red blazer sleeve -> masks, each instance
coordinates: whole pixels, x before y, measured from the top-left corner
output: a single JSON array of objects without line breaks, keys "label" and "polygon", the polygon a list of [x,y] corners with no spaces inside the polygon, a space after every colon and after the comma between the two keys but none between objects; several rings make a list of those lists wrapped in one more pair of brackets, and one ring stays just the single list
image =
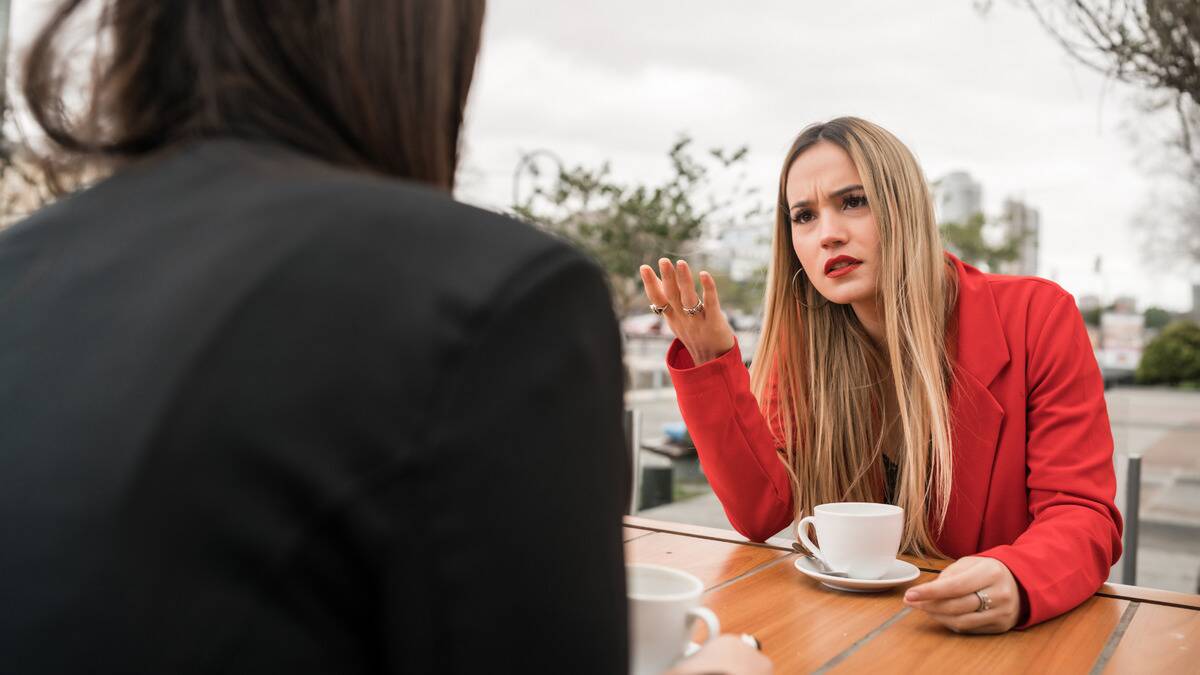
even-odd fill
[{"label": "red blazer sleeve", "polygon": [[1024,590],[1028,601],[1028,617],[1022,628],[1059,615],[1079,605],[1099,589],[1121,552],[1122,519],[1114,503],[1113,441],[1103,393],[1103,383],[1082,319],[1069,294],[1058,298],[1042,321],[1031,323],[1031,332],[1040,331],[1031,341],[1027,361],[1027,434],[1026,453],[1028,506],[1032,522],[1013,544],[996,547],[977,554],[1004,562]]},{"label": "red blazer sleeve", "polygon": [[730,522],[737,531],[753,541],[763,541],[787,527],[793,520],[793,504],[789,477],[777,451],[777,444],[751,390],[748,371],[744,364],[737,344],[722,356],[696,367],[690,354],[678,339],[668,349],[667,363],[682,415],[697,450],[702,467]]}]

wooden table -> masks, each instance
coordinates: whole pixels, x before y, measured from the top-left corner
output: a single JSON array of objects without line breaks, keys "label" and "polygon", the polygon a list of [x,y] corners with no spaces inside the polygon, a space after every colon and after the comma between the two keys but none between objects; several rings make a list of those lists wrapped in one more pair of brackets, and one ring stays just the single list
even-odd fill
[{"label": "wooden table", "polygon": [[[733,532],[626,516],[624,534],[627,561],[668,565],[695,575],[705,583],[704,603],[718,615],[724,632],[755,634],[779,673],[930,672],[965,673],[993,672],[1112,673],[1200,673],[1200,596],[1109,583],[1079,607],[1065,615],[1026,630],[991,636],[956,635],[901,602],[904,587],[877,594],[850,594],[826,588],[796,571],[789,542],[774,539],[764,544],[750,542]],[[943,566],[909,559],[923,570],[915,584],[933,579]]]}]

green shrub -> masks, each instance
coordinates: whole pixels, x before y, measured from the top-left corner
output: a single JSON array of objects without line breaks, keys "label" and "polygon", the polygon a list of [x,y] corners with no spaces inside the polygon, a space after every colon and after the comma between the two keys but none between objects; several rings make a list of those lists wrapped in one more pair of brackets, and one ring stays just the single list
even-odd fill
[{"label": "green shrub", "polygon": [[1151,307],[1146,309],[1144,313],[1145,321],[1145,327],[1148,329],[1161,329],[1168,325],[1172,319],[1172,314],[1166,310],[1156,307]]},{"label": "green shrub", "polygon": [[1167,384],[1194,388],[1200,385],[1200,326],[1190,321],[1176,321],[1165,327],[1159,335],[1145,349],[1136,373],[1137,382],[1143,384]]}]

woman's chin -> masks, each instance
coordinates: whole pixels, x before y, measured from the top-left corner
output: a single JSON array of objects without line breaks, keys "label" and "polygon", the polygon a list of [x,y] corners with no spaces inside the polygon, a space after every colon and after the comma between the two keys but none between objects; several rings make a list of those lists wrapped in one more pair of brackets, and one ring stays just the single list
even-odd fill
[{"label": "woman's chin", "polygon": [[825,298],[829,303],[841,305],[848,305],[860,302],[872,296],[870,293],[853,292],[849,289],[835,289],[835,291],[828,294],[820,293],[821,297]]}]

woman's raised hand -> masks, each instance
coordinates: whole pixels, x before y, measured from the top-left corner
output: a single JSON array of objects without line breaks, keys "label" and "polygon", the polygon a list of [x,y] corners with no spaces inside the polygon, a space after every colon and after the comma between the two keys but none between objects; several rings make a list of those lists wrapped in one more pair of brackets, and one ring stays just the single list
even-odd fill
[{"label": "woman's raised hand", "polygon": [[703,271],[699,274],[703,297],[698,297],[691,271],[685,260],[679,260],[675,266],[665,257],[658,261],[660,276],[648,265],[641,266],[640,273],[648,299],[666,319],[670,328],[688,350],[696,365],[715,359],[734,347],[734,334],[720,307],[716,286],[711,275]]}]

